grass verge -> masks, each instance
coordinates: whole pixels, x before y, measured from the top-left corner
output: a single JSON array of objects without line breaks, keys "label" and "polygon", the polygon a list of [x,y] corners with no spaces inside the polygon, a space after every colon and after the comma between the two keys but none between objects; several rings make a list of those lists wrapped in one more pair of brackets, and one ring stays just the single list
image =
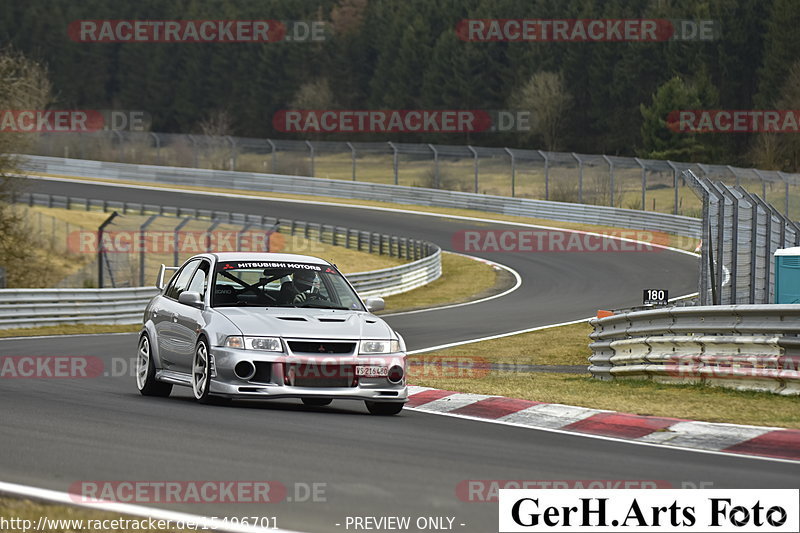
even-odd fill
[{"label": "grass verge", "polygon": [[[646,415],[740,424],[783,427],[800,429],[800,413],[797,409],[797,398],[756,391],[741,391],[699,384],[667,384],[644,380],[603,381],[593,379],[587,374],[490,372],[484,369],[459,369],[434,367],[421,367],[408,373],[411,384],[469,393],[504,396],[542,402],[572,405]],[[427,363],[436,358],[465,362],[475,358],[492,362],[549,365],[588,365],[589,323],[578,323],[417,355],[409,358]]]},{"label": "grass verge", "polygon": [[576,324],[562,326],[454,347],[423,354],[419,357],[429,360],[433,357],[444,357],[450,359],[467,360],[473,357],[494,363],[545,365],[588,365],[588,357],[592,354],[588,348],[589,338],[592,329],[587,321]]},{"label": "grass verge", "polygon": [[[7,520],[13,527],[1,531],[33,531],[38,527],[40,518],[47,521],[42,523],[42,530],[51,533],[70,533],[80,531],[96,531],[120,533],[138,532],[163,533],[193,531],[174,527],[165,520],[160,525],[156,519],[157,528],[150,528],[147,518],[100,511],[90,509],[2,496],[0,500],[0,516]],[[159,529],[158,525],[164,526]]]},{"label": "grass verge", "polygon": [[439,279],[422,287],[400,294],[385,298],[388,313],[431,307],[468,301],[481,297],[494,288],[498,279],[498,274],[494,267],[467,257],[455,254],[442,252],[442,274]]}]

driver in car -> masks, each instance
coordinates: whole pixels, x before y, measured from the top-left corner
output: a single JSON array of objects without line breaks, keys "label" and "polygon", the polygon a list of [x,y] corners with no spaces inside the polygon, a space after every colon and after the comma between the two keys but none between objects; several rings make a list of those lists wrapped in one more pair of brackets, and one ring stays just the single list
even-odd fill
[{"label": "driver in car", "polygon": [[305,302],[310,296],[314,295],[314,283],[316,279],[316,274],[311,271],[297,271],[292,276],[292,280],[284,282],[281,286],[279,300],[281,304],[296,304]]}]

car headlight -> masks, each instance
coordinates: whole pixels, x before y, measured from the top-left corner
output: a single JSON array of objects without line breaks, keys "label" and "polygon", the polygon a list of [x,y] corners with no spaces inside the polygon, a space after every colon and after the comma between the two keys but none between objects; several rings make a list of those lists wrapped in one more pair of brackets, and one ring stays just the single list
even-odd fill
[{"label": "car headlight", "polygon": [[368,340],[361,342],[360,350],[360,354],[368,354],[372,355],[377,354],[385,354],[396,353],[400,351],[399,341],[395,340]]},{"label": "car headlight", "polygon": [[227,347],[241,349],[247,349],[263,351],[279,352],[283,351],[282,343],[278,337],[252,337],[230,336],[226,338],[225,346]]}]

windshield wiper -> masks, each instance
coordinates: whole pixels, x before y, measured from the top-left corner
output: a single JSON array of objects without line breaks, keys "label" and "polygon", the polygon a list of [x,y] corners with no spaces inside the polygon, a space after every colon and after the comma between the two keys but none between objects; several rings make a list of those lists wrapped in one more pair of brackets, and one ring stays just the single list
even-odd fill
[{"label": "windshield wiper", "polygon": [[342,310],[351,310],[347,307],[339,306],[331,306],[316,304],[307,304],[309,305],[304,305],[296,306],[294,307],[305,308],[327,309]]}]

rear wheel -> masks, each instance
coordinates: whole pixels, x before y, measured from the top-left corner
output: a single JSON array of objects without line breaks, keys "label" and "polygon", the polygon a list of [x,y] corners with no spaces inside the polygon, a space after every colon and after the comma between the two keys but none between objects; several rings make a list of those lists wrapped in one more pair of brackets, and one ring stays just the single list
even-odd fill
[{"label": "rear wheel", "polygon": [[305,405],[310,406],[319,407],[328,405],[332,402],[332,398],[302,398],[302,401]]},{"label": "rear wheel", "polygon": [[155,369],[152,357],[150,341],[148,335],[144,334],[140,339],[137,352],[136,365],[136,379],[137,387],[142,395],[147,396],[168,397],[172,389],[172,384],[162,383],[155,380]]},{"label": "rear wheel", "polygon": [[365,401],[366,406],[371,415],[387,416],[396,415],[402,411],[404,404],[399,402],[379,402]]}]

